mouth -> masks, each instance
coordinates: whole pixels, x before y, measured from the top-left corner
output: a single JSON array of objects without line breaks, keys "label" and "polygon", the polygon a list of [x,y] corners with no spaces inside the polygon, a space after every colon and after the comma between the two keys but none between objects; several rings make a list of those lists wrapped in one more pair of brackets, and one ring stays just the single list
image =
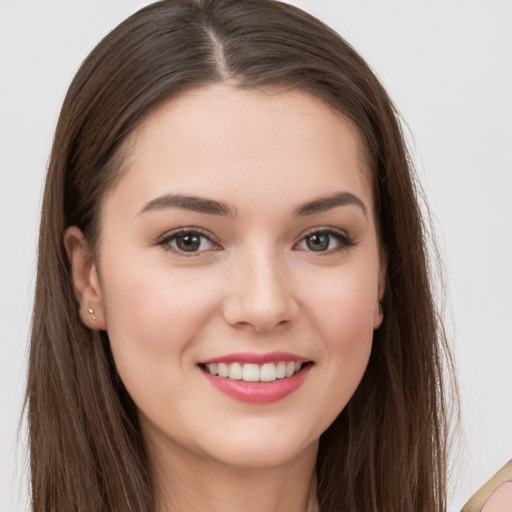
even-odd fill
[{"label": "mouth", "polygon": [[198,363],[198,367],[211,385],[216,389],[229,397],[243,402],[264,403],[276,402],[293,393],[302,385],[315,362],[295,355],[279,352],[269,354],[233,354],[205,361]]},{"label": "mouth", "polygon": [[307,366],[313,364],[309,361],[304,362],[300,361],[284,361],[268,362],[263,364],[249,363],[245,363],[237,361],[233,362],[200,363],[199,368],[213,376],[226,379],[249,382],[272,382],[277,380],[290,378],[297,374]]}]

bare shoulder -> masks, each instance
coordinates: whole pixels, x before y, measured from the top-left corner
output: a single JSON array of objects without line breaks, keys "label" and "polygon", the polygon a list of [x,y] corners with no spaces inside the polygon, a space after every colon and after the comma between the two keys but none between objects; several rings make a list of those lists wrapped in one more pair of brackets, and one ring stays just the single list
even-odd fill
[{"label": "bare shoulder", "polygon": [[512,512],[512,459],[496,473],[485,485],[480,488],[462,508],[461,512]]}]

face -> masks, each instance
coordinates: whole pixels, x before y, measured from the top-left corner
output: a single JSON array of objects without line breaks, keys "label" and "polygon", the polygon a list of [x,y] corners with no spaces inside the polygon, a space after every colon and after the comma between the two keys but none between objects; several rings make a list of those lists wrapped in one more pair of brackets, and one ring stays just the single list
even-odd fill
[{"label": "face", "polygon": [[369,358],[374,330],[380,325],[379,283],[383,283],[371,188],[354,128],[339,114],[302,92],[267,93],[217,85],[183,94],[152,112],[134,134],[125,172],[114,190],[105,199],[101,213],[101,237],[82,300],[96,312],[85,320],[91,328],[107,330],[118,372],[138,409],[143,432],[149,443],[175,454],[211,460],[235,466],[276,466],[316,449],[319,436],[344,408],[360,382]]}]

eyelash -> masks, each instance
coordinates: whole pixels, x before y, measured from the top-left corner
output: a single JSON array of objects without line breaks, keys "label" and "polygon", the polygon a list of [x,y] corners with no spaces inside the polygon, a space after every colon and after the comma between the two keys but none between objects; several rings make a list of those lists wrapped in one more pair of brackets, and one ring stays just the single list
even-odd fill
[{"label": "eyelash", "polygon": [[[166,234],[155,243],[160,246],[166,251],[171,251],[181,256],[188,257],[196,257],[206,251],[221,249],[220,245],[214,241],[210,235],[200,228],[191,227],[181,228]],[[302,236],[298,242],[292,247],[297,248],[303,243],[307,244],[308,237],[328,235],[329,239],[329,246],[332,238],[336,238],[338,247],[317,251],[309,248],[304,248],[303,250],[320,256],[338,253],[356,245],[356,243],[348,236],[346,232],[330,227],[320,227],[310,231]],[[174,247],[170,244],[181,238],[187,236],[191,237],[196,236],[200,238],[199,244],[203,244],[204,240],[213,245],[213,249],[202,249],[190,251],[183,250],[178,247]]]},{"label": "eyelash", "polygon": [[214,246],[214,250],[220,249],[220,246],[213,240],[211,236],[199,228],[191,227],[181,228],[166,234],[157,241],[156,244],[162,247],[166,251],[170,251],[185,257],[193,257],[201,254],[206,250],[192,251],[188,252],[172,246],[171,243],[182,237],[191,236],[197,236],[201,239],[200,243],[206,240]]},{"label": "eyelash", "polygon": [[[349,236],[345,231],[329,227],[320,227],[312,230],[303,235],[299,241],[294,247],[296,247],[300,244],[307,243],[307,237],[327,235],[328,237],[337,239],[337,247],[319,251],[315,251],[311,249],[303,249],[305,250],[319,256],[326,256],[344,251],[356,245],[355,241],[349,237]],[[330,246],[330,239],[329,244]]]}]

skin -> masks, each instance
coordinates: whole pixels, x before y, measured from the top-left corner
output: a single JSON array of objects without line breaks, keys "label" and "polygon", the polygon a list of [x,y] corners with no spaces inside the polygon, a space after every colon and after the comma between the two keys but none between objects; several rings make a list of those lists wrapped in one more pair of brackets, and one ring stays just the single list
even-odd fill
[{"label": "skin", "polygon": [[504,466],[478,490],[464,506],[461,512],[510,512],[512,509],[512,461],[510,461]]},{"label": "skin", "polygon": [[482,508],[482,512],[509,512],[512,508],[512,482],[506,482],[496,489]]},{"label": "skin", "polygon": [[[84,322],[91,328],[107,330],[118,372],[137,406],[158,490],[159,510],[279,512],[315,510],[315,463],[319,438],[349,401],[362,377],[370,355],[373,333],[383,320],[378,298],[384,294],[385,267],[381,262],[371,189],[355,130],[341,115],[303,92],[242,91],[226,83],[184,93],[150,113],[131,138],[130,155],[121,180],[105,199],[101,213],[101,234],[94,259],[89,258],[86,241],[76,226],[67,230],[65,240]],[[207,359],[240,352],[266,353],[276,351],[290,352],[313,362],[302,386],[278,402],[259,404],[238,401],[213,387],[197,364]],[[167,194],[193,196],[223,202],[229,209],[229,216],[200,212],[155,201]],[[357,200],[297,216],[298,207],[320,198],[332,198],[335,192],[351,193]],[[186,226],[205,235],[197,251],[184,253],[172,231]],[[312,250],[306,236],[333,229],[323,250]]]}]

